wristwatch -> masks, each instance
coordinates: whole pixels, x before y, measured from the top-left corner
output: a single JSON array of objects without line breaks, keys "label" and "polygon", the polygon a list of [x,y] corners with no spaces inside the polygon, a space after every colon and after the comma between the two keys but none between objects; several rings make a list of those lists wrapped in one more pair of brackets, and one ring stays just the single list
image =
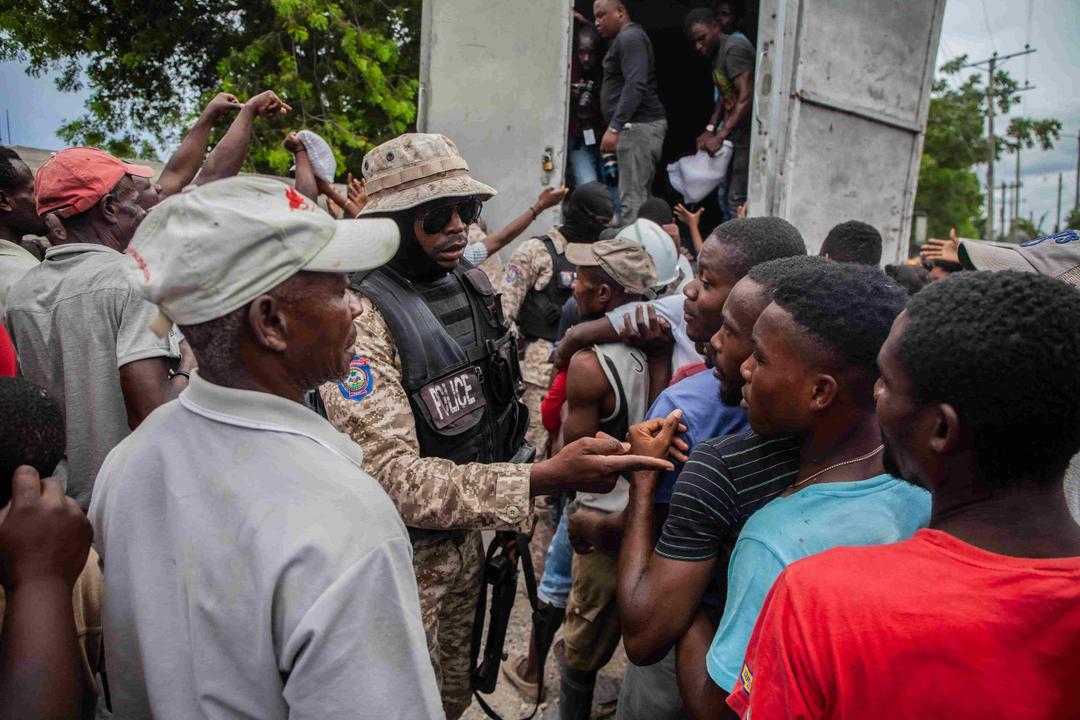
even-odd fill
[{"label": "wristwatch", "polygon": [[705,128],[706,132],[711,133],[715,133],[716,131],[716,127],[714,124],[710,123],[708,124],[707,124]]}]

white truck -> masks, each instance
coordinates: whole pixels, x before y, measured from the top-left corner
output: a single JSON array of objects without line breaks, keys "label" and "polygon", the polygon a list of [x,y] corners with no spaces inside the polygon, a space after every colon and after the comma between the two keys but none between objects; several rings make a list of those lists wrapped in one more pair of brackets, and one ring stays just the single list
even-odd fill
[{"label": "white truck", "polygon": [[[816,252],[831,226],[857,218],[876,226],[885,238],[884,263],[906,258],[931,83],[945,0],[747,0],[743,28],[757,50],[748,214],[783,216],[802,231],[811,252]],[[476,176],[500,190],[484,211],[489,226],[496,229],[527,208],[544,186],[564,183],[573,15],[568,0],[423,0],[418,129],[449,135],[458,145]],[[690,152],[713,104],[709,63],[694,54],[683,34],[683,18],[691,8],[709,3],[668,0],[626,0],[633,20],[642,24],[654,44],[660,95],[667,110],[669,124],[664,163]],[[558,218],[549,213],[531,226],[528,235],[544,231]],[[591,1],[577,0],[574,9],[591,19]]]}]

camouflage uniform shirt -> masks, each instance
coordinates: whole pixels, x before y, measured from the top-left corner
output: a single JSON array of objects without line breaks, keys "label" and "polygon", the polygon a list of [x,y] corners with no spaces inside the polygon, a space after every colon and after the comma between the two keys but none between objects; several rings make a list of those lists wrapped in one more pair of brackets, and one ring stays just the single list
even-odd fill
[{"label": "camouflage uniform shirt", "polygon": [[378,308],[369,299],[360,294],[362,312],[354,321],[358,337],[348,379],[340,383],[326,383],[320,390],[330,421],[363,448],[363,469],[378,480],[396,505],[407,526],[428,529],[461,529],[478,528],[527,532],[531,524],[530,465],[500,462],[458,465],[447,459],[421,456],[412,409],[401,383],[401,363],[391,331]]}]

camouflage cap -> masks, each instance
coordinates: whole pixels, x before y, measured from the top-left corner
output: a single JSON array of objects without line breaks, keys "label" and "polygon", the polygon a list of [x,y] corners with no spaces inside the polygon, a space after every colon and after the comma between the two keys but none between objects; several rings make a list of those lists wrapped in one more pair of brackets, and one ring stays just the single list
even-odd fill
[{"label": "camouflage cap", "polygon": [[399,136],[376,147],[365,155],[362,166],[368,200],[360,214],[392,212],[411,208],[436,199],[452,197],[478,196],[485,201],[496,194],[496,189],[470,178],[468,166],[453,142],[442,134],[410,133]]},{"label": "camouflage cap", "polygon": [[629,238],[621,235],[608,240],[601,240],[591,243],[571,243],[566,246],[565,257],[572,263],[580,267],[598,266],[630,294],[644,295],[651,298],[654,294],[651,288],[657,285],[657,274],[654,260],[642,245]]}]

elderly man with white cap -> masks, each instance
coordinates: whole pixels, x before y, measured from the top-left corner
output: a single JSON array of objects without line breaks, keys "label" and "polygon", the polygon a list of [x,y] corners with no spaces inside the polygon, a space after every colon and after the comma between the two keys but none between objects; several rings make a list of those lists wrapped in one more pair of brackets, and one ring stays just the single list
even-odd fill
[{"label": "elderly man with white cap", "polygon": [[109,455],[100,472],[89,514],[105,569],[104,633],[113,711],[123,718],[441,718],[443,714],[425,642],[406,528],[378,483],[362,469],[362,449],[302,404],[305,390],[348,375],[360,304],[348,290],[347,272],[370,270],[388,260],[399,246],[396,226],[385,220],[336,221],[290,187],[265,178],[241,177],[218,181],[165,200],[143,221],[128,249],[128,278],[135,292],[160,308],[158,331],[177,323],[193,348],[199,366],[180,398],[157,409]]},{"label": "elderly man with white cap", "polygon": [[363,447],[365,468],[383,484],[410,530],[425,627],[447,717],[458,718],[470,704],[469,654],[483,563],[480,530],[529,531],[532,496],[570,490],[608,492],[619,473],[652,464],[652,459],[625,455],[628,447],[612,438],[583,438],[550,459],[531,464],[532,448],[524,439],[529,413],[519,399],[523,391],[515,339],[503,317],[499,298],[482,271],[463,260],[468,225],[476,221],[494,189],[470,177],[467,164],[452,141],[438,134],[406,134],[372,149],[362,163],[369,198],[361,216],[392,218],[402,235],[401,246],[387,265],[352,281],[362,307],[355,323],[357,339],[348,379],[323,386],[321,394],[330,420]]}]

